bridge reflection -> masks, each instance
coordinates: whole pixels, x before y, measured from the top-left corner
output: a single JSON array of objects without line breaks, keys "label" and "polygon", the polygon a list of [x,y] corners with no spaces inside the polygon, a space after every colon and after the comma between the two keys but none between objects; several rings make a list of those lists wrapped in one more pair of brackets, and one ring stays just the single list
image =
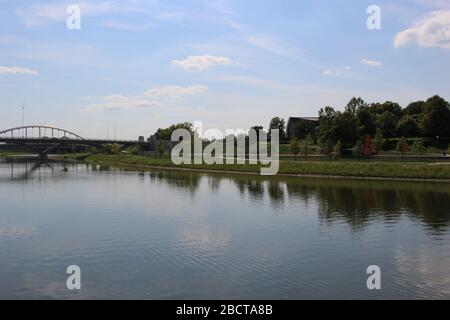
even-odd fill
[{"label": "bridge reflection", "polygon": [[[20,181],[25,182],[34,179],[40,180],[49,179],[60,179],[65,177],[64,173],[75,168],[75,166],[61,162],[56,162],[49,160],[43,160],[35,157],[28,156],[24,157],[7,158],[0,161],[2,168],[0,172],[0,182],[5,181]],[[66,171],[65,168],[69,168]]]}]

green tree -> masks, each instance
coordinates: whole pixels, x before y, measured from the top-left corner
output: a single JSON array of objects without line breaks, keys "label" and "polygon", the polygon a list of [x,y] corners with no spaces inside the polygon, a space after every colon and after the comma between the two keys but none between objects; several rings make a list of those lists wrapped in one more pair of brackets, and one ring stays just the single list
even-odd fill
[{"label": "green tree", "polygon": [[418,101],[410,103],[404,110],[403,110],[405,114],[412,116],[413,115],[418,115],[422,113],[425,109],[425,102],[423,101]]},{"label": "green tree", "polygon": [[336,129],[337,129],[335,133],[336,135],[335,139],[340,140],[343,147],[353,147],[357,140],[358,135],[357,134],[357,124],[356,117],[352,114],[348,112],[338,113],[336,120]]},{"label": "green tree", "polygon": [[358,134],[359,136],[363,136],[367,134],[374,135],[376,130],[376,116],[371,110],[369,107],[364,107],[359,109],[356,115],[357,121],[358,130]]},{"label": "green tree", "polygon": [[403,156],[408,152],[408,148],[409,146],[407,141],[405,137],[401,137],[398,141],[397,146],[397,152],[398,150],[401,154],[402,158],[403,161]]},{"label": "green tree", "polygon": [[369,105],[365,103],[365,102],[361,97],[355,98],[357,97],[353,97],[348,103],[345,109],[345,111],[350,113],[354,115],[356,115],[358,111],[362,108],[365,108]]},{"label": "green tree", "polygon": [[307,140],[309,146],[311,146],[315,144],[315,141],[312,134],[308,134],[305,139]]},{"label": "green tree", "polygon": [[103,145],[102,146],[102,152],[106,154],[112,154],[111,149],[111,144],[105,144]]},{"label": "green tree", "polygon": [[119,153],[121,148],[122,148],[122,146],[116,143],[115,143],[111,145],[111,150],[112,154],[117,154]]},{"label": "green tree", "polygon": [[384,141],[383,135],[381,129],[377,128],[374,140],[374,144],[377,155],[378,153],[379,155],[380,151],[383,151]]},{"label": "green tree", "polygon": [[375,114],[381,115],[386,112],[388,112],[392,114],[397,121],[402,117],[403,113],[403,111],[400,105],[394,102],[388,101],[387,101],[383,103],[375,103],[371,105],[371,108]]},{"label": "green tree", "polygon": [[122,146],[115,143],[113,144],[106,144],[102,146],[103,148],[104,153],[109,154],[117,154],[119,153]]},{"label": "green tree", "polygon": [[388,138],[391,138],[395,136],[395,131],[397,120],[394,114],[388,111],[385,111],[385,112],[378,116],[377,119],[378,126],[382,131],[383,135]]},{"label": "green tree", "polygon": [[99,153],[99,151],[97,147],[93,146],[89,146],[87,149],[87,152],[93,154]]},{"label": "green tree", "polygon": [[157,151],[159,156],[162,157],[164,154],[164,145],[162,140],[159,140],[157,144]]},{"label": "green tree", "polygon": [[420,126],[418,122],[414,116],[409,115],[405,115],[397,125],[395,130],[398,136],[413,137],[417,136],[421,134],[420,130]]},{"label": "green tree", "polygon": [[128,148],[127,148],[126,152],[127,152],[133,155],[137,155],[140,154],[140,150],[138,146],[133,146]]},{"label": "green tree", "polygon": [[270,130],[274,129],[278,129],[279,131],[279,135],[280,139],[282,139],[286,136],[285,131],[285,126],[286,128],[285,121],[285,120],[279,117],[275,117],[271,119],[269,126],[269,136],[270,134]]},{"label": "green tree", "polygon": [[358,139],[353,149],[353,155],[356,156],[361,156],[362,152],[362,149],[363,145],[361,139]]},{"label": "green tree", "polygon": [[418,155],[422,155],[425,153],[426,149],[424,145],[424,143],[423,139],[419,138],[416,138],[411,146],[411,152]]},{"label": "green tree", "polygon": [[448,102],[442,98],[436,95],[428,99],[425,104],[425,111],[422,118],[422,124],[425,135],[433,137],[440,136],[450,136],[450,107]]},{"label": "green tree", "polygon": [[308,134],[305,139],[304,142],[304,150],[305,158],[306,160],[308,156],[312,145],[314,144],[313,138],[312,138],[311,134]]},{"label": "green tree", "polygon": [[184,129],[188,130],[192,135],[193,133],[193,127],[191,123],[189,122],[183,122],[185,123],[180,123],[169,126],[171,127],[165,128],[159,128],[155,134],[157,140],[171,140],[172,133],[176,130],[179,129]]},{"label": "green tree", "polygon": [[295,160],[297,159],[297,155],[300,153],[300,149],[299,140],[297,138],[293,138],[290,143],[290,150],[293,155],[294,153],[295,159]]},{"label": "green tree", "polygon": [[320,140],[335,145],[340,140],[342,145],[346,147],[353,147],[357,139],[357,131],[356,118],[351,112],[340,112],[336,111],[331,107],[325,107],[319,111],[319,136]]},{"label": "green tree", "polygon": [[320,143],[321,141],[321,146],[325,147],[325,145],[330,141],[334,141],[332,140],[336,129],[336,118],[337,112],[331,106],[326,106],[325,108],[321,108],[319,112],[319,121],[318,119],[319,125],[318,132]]},{"label": "green tree", "polygon": [[293,130],[293,134],[295,138],[301,139],[305,138],[308,134],[312,134],[315,133],[316,128],[316,124],[312,121],[310,121],[299,119],[297,123],[295,123]]},{"label": "green tree", "polygon": [[342,144],[340,140],[335,144],[335,146],[333,148],[332,157],[335,159],[339,159],[341,158],[342,148]]},{"label": "green tree", "polygon": [[137,155],[142,155],[146,150],[146,146],[142,144],[134,146],[128,148],[127,150],[130,154]]},{"label": "green tree", "polygon": [[331,153],[332,149],[332,145],[330,141],[328,140],[326,140],[321,137],[319,137],[318,140],[318,144],[320,148],[320,153],[322,157],[325,153],[325,155],[329,155]]}]

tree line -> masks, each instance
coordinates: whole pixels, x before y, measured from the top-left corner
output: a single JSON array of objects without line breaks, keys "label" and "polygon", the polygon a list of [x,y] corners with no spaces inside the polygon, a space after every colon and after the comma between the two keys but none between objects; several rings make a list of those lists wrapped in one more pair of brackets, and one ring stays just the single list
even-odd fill
[{"label": "tree line", "polygon": [[[404,108],[395,102],[389,101],[381,103],[367,103],[361,98],[354,97],[348,102],[343,111],[339,111],[329,105],[320,109],[318,115],[318,122],[300,122],[295,126],[293,139],[305,139],[309,145],[314,142],[322,147],[325,153],[330,154],[334,153],[338,154],[345,149],[353,149],[362,154],[373,154],[383,149],[384,141],[397,137],[396,149],[403,153],[410,147],[422,150],[423,146],[423,138],[431,138],[435,139],[450,138],[450,104],[442,97],[435,95],[424,101],[411,102]],[[186,122],[171,126],[165,129],[158,129],[156,136],[158,140],[169,140],[172,133],[175,129],[184,128],[193,133],[192,123]],[[282,140],[288,140],[286,133],[286,121],[280,117],[275,117],[270,120],[268,132],[272,129],[278,129]],[[258,132],[264,130],[263,126],[259,125],[251,127]],[[407,143],[408,138],[417,138],[411,146]],[[297,147],[294,140],[294,150]]]},{"label": "tree line", "polygon": [[370,137],[397,138],[411,138],[416,137],[429,138],[450,137],[450,106],[448,102],[441,97],[436,95],[424,101],[418,101],[410,103],[406,108],[403,108],[397,103],[389,101],[382,103],[375,103],[369,104],[360,98],[352,98],[346,106],[343,112],[337,111],[331,107],[322,108],[319,112],[319,120],[317,130],[317,139],[327,144],[335,145],[339,140],[344,148],[352,148],[357,142]]},{"label": "tree line", "polygon": [[[396,102],[388,101],[381,103],[367,103],[361,98],[352,98],[345,107],[343,111],[339,111],[329,106],[320,109],[317,124],[306,121],[297,123],[294,129],[294,135],[291,142],[293,149],[297,149],[297,139],[314,139],[323,149],[326,154],[340,153],[343,149],[354,149],[357,153],[369,155],[377,153],[382,150],[386,140],[397,138],[396,149],[404,154],[409,147],[419,153],[424,150],[423,138],[430,138],[435,139],[450,138],[450,103],[436,94],[425,101],[418,101],[412,102],[403,108]],[[285,121],[277,117],[272,119],[269,125],[269,129],[278,129],[285,135]],[[410,147],[407,138],[416,138]]]}]

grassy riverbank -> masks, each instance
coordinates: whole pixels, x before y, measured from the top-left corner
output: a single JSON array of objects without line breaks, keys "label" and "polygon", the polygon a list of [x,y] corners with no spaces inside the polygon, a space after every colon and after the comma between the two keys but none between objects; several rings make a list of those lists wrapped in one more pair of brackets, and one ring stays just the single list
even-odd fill
[{"label": "grassy riverbank", "polygon": [[28,154],[27,152],[23,151],[12,151],[0,150],[0,157],[5,157],[14,156],[18,155],[17,156],[21,155]]},{"label": "grassy riverbank", "polygon": [[[366,162],[339,160],[341,161],[282,161],[280,164],[279,174],[300,175],[346,176],[353,177],[388,178],[421,179],[450,179],[450,164],[430,163],[374,162]],[[255,173],[260,173],[260,165],[208,165],[204,164],[200,165],[183,165],[177,166],[173,164],[169,158],[147,157],[121,154],[119,155],[105,155],[97,154],[93,155],[79,154],[74,155],[66,155],[65,159],[82,160],[94,164],[105,166],[112,166],[125,169],[138,168],[141,170],[151,169],[156,167],[169,168],[179,168],[210,171],[242,172]]]}]

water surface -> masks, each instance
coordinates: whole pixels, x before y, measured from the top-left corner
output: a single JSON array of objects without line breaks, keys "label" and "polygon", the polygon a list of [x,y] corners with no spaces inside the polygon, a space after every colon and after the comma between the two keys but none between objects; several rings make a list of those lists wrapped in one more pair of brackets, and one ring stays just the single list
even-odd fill
[{"label": "water surface", "polygon": [[[268,178],[240,175],[217,175],[168,171],[164,172],[138,173],[122,172],[83,164],[67,165],[68,171],[64,172],[62,163],[2,162],[0,166],[0,298],[49,298],[204,299],[419,298],[450,298],[450,184],[441,183],[284,178]],[[79,265],[82,271],[82,291],[72,292],[65,287],[67,265]],[[370,265],[380,265],[382,272],[382,290],[369,291],[366,286],[366,268]]]}]

